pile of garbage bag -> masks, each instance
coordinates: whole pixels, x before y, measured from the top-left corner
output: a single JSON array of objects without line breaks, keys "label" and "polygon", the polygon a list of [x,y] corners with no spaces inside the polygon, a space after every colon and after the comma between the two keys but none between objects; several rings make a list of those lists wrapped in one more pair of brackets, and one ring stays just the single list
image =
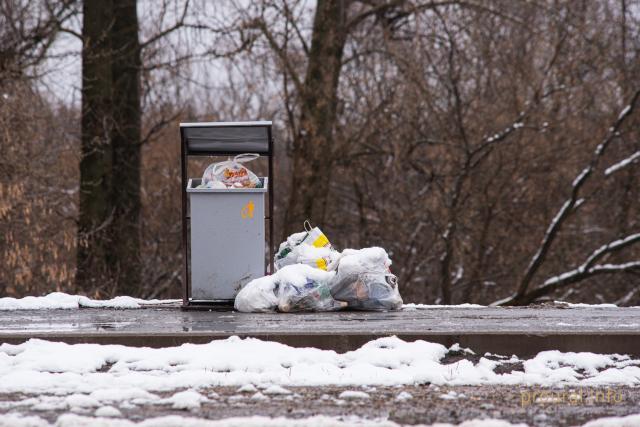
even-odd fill
[{"label": "pile of garbage bag", "polygon": [[256,279],[246,284],[238,293],[235,300],[235,309],[242,312],[273,312],[333,311],[345,309],[383,311],[400,309],[403,303],[398,288],[397,277],[390,272],[391,261],[385,250],[379,247],[374,247],[357,250],[347,249],[341,252],[337,251],[318,227],[312,227],[305,221],[305,231],[291,235],[280,246],[274,260],[275,270],[274,274]]},{"label": "pile of garbage bag", "polygon": [[219,189],[244,188],[262,188],[262,181],[255,174],[242,164],[259,158],[259,154],[249,153],[244,154],[240,154],[226,161],[210,164],[206,169],[203,175],[201,184],[196,188]]}]

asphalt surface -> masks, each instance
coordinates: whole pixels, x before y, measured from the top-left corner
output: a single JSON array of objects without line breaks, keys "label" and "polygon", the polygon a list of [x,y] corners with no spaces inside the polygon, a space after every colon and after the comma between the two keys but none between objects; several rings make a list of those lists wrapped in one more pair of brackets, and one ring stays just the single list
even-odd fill
[{"label": "asphalt surface", "polygon": [[291,314],[272,313],[266,314],[247,314],[229,311],[182,311],[177,307],[156,308],[129,310],[93,309],[0,311],[0,342],[18,343],[33,338],[70,342],[114,343],[136,346],[165,347],[189,342],[202,343],[235,335],[276,341],[295,346],[308,346],[339,351],[352,350],[373,339],[384,336],[395,335],[406,340],[421,339],[449,346],[456,343],[482,353],[487,351],[526,357],[543,350],[588,351],[603,353],[622,353],[640,356],[640,308],[568,308],[546,307],[510,308],[436,308],[390,312],[347,312]]}]

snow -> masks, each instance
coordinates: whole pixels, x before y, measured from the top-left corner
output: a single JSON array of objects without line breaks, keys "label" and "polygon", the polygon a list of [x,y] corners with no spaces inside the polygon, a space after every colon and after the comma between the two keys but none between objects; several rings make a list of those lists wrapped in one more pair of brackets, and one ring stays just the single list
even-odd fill
[{"label": "snow", "polygon": [[[339,427],[360,426],[383,427],[400,427],[397,423],[387,420],[377,420],[365,419],[353,416],[343,419],[335,417],[320,416],[298,419],[280,417],[274,418],[259,416],[229,418],[218,420],[207,420],[173,415],[148,419],[138,423],[124,419],[95,418],[72,414],[66,414],[59,417],[55,423],[55,427],[170,427],[178,426],[185,427]],[[0,420],[0,427],[54,427],[44,419],[37,417],[24,417],[19,414],[5,414]],[[506,421],[490,419],[464,421],[460,424],[439,423],[423,427],[527,427],[526,424],[512,424]],[[588,424],[588,427],[627,427],[638,424]]]},{"label": "snow", "polygon": [[604,174],[607,176],[612,174],[628,166],[632,163],[640,159],[640,151],[636,151],[635,153],[611,166],[605,170]]},{"label": "snow", "polygon": [[402,309],[409,311],[427,309],[436,309],[443,308],[441,309],[460,308],[487,308],[487,306],[467,303],[455,305],[435,305],[421,304],[410,303],[402,305]]},{"label": "snow", "polygon": [[266,400],[270,399],[261,392],[257,392],[251,396],[251,399],[254,400]]},{"label": "snow", "polygon": [[254,393],[258,391],[258,389],[252,384],[246,384],[242,386],[237,390],[237,393]]},{"label": "snow", "polygon": [[82,407],[80,408],[89,407],[97,407],[101,405],[99,400],[98,400],[93,397],[87,395],[81,394],[73,394],[66,397],[65,400],[65,404],[69,407]]},{"label": "snow", "polygon": [[448,392],[448,393],[440,395],[440,398],[444,400],[453,400],[466,398],[466,395],[462,393],[458,393],[452,390]]},{"label": "snow", "polygon": [[291,394],[291,391],[282,387],[278,385],[272,385],[263,390],[264,394],[273,395],[286,395]]},{"label": "snow", "polygon": [[17,299],[10,297],[0,298],[0,310],[31,310],[54,309],[75,309],[83,307],[92,308],[136,309],[148,305],[175,303],[180,300],[146,300],[134,298],[126,296],[119,296],[109,300],[95,300],[84,296],[76,295],[71,295],[60,292],[54,292],[44,296],[37,297],[31,296]]},{"label": "snow", "polygon": [[179,392],[177,393],[162,402],[171,404],[172,408],[177,409],[196,409],[200,407],[202,402],[208,401],[207,397],[206,397],[196,391],[190,390]]},{"label": "snow", "polygon": [[413,399],[413,397],[409,392],[403,391],[396,396],[395,400],[399,402],[407,401]]},{"label": "snow", "polygon": [[369,399],[370,395],[367,393],[363,391],[357,391],[348,390],[341,392],[339,396],[339,399],[350,400]]},{"label": "snow", "polygon": [[596,304],[574,303],[570,303],[562,301],[554,301],[554,304],[562,305],[566,306],[570,308],[616,308],[619,307],[615,304]]},{"label": "snow", "polygon": [[[449,349],[439,344],[422,341],[407,342],[395,337],[381,338],[367,343],[357,350],[339,354],[333,351],[310,348],[294,348],[278,343],[249,338],[233,337],[204,344],[186,344],[181,346],[155,349],[93,344],[67,344],[33,339],[18,345],[0,344],[0,393],[44,393],[58,395],[85,394],[103,404],[124,401],[154,402],[159,400],[157,392],[217,386],[244,386],[247,393],[249,384],[266,384],[263,394],[282,393],[283,387],[308,386],[386,386],[420,384],[473,385],[492,384],[549,386],[611,384],[640,385],[640,361],[617,355],[602,355],[591,353],[564,353],[557,351],[545,351],[523,362],[524,370],[501,374],[493,372],[502,362],[482,358],[475,364],[465,358],[449,365],[441,362]],[[113,364],[107,372],[100,371],[105,364]]]},{"label": "snow", "polygon": [[636,427],[640,425],[640,414],[635,414],[622,417],[611,417],[603,418],[591,421],[583,425],[583,427]]},{"label": "snow", "polygon": [[622,120],[631,110],[631,105],[629,104],[630,105],[626,105],[621,111],[618,117],[618,120]]},{"label": "snow", "polygon": [[97,409],[94,414],[97,417],[103,417],[114,418],[121,417],[122,415],[120,411],[116,408],[112,406],[105,406]]}]

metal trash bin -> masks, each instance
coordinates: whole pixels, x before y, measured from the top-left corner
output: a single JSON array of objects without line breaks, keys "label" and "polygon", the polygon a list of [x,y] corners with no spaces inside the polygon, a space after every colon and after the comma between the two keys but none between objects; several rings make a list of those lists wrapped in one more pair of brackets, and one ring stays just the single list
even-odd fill
[{"label": "metal trash bin", "polygon": [[[271,136],[271,121],[255,122],[229,122],[181,123],[182,172],[183,284],[183,309],[207,309],[212,306],[232,304],[237,293],[244,284],[273,270],[273,225],[271,219],[273,208],[273,142]],[[262,188],[220,189],[197,189],[202,178],[187,179],[188,156],[227,156],[249,152],[268,157],[268,177],[261,177]],[[266,270],[265,237],[265,222],[269,225],[268,254],[271,268]],[[268,193],[268,211],[265,205],[265,197]]]}]

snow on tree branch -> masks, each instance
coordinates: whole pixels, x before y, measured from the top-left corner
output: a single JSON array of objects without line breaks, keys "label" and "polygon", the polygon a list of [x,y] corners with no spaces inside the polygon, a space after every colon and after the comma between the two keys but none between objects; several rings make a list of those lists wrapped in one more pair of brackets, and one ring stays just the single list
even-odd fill
[{"label": "snow on tree branch", "polygon": [[640,159],[640,151],[636,151],[635,153],[611,166],[605,170],[604,175],[608,176],[628,166],[632,163]]},{"label": "snow on tree branch", "polygon": [[558,235],[563,225],[573,212],[578,204],[580,191],[598,165],[599,161],[612,141],[619,135],[619,130],[626,120],[632,113],[636,107],[640,97],[640,89],[633,96],[630,103],[622,110],[602,141],[596,148],[589,163],[576,177],[573,181],[570,196],[563,204],[549,225],[538,249],[530,261],[527,268],[518,285],[516,293],[512,296],[498,302],[501,305],[515,303],[525,295],[530,284],[533,278],[539,269],[543,264],[553,243]]},{"label": "snow on tree branch", "polygon": [[574,269],[554,277],[549,278],[539,287],[530,292],[527,299],[533,300],[538,297],[549,293],[557,289],[599,274],[616,273],[630,271],[640,271],[640,261],[633,261],[621,264],[594,264],[600,259],[606,255],[611,254],[640,241],[640,233],[635,233],[624,238],[613,241],[593,251],[590,255],[581,265]]}]

